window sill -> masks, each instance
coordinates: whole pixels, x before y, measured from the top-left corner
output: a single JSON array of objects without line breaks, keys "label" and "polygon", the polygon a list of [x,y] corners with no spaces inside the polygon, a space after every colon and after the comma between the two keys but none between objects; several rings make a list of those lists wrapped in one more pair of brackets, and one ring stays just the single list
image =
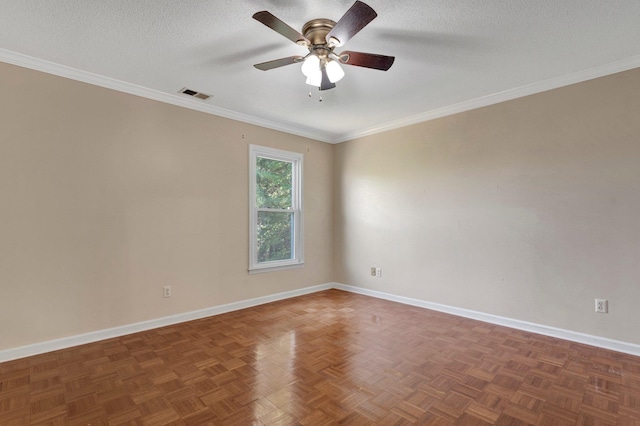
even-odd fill
[{"label": "window sill", "polygon": [[304,262],[300,262],[300,263],[281,265],[267,266],[263,266],[255,268],[249,269],[248,272],[250,274],[256,274],[268,272],[272,272],[290,269],[300,268],[304,266]]}]

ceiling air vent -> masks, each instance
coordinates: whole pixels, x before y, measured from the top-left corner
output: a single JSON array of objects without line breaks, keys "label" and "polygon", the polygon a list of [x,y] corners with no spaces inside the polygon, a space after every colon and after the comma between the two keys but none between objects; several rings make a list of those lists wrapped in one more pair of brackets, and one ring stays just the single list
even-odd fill
[{"label": "ceiling air vent", "polygon": [[199,92],[186,88],[182,88],[179,92],[179,93],[193,97],[200,99],[205,100],[211,97],[211,95],[206,94]]}]

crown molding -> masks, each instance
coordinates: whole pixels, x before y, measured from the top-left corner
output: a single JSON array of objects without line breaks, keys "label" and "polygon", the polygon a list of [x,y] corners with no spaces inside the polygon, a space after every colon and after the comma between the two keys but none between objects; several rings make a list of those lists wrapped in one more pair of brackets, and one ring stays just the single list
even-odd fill
[{"label": "crown molding", "polygon": [[640,54],[618,61],[535,83],[428,111],[385,123],[372,127],[336,135],[320,132],[314,129],[284,124],[233,111],[177,95],[169,94],[134,84],[106,77],[55,63],[6,50],[0,48],[0,61],[11,64],[86,83],[153,100],[210,114],[278,131],[333,144],[340,143],[463,112],[574,84],[620,72],[640,67]]},{"label": "crown molding", "polygon": [[632,69],[640,67],[640,54],[622,60],[572,73],[562,76],[492,94],[478,98],[439,108],[385,123],[380,125],[352,132],[345,133],[335,138],[332,143],[339,143],[423,122],[511,100],[578,83]]},{"label": "crown molding", "polygon": [[199,101],[177,95],[170,94],[141,86],[66,66],[52,62],[9,51],[4,49],[0,49],[0,61],[14,65],[74,80],[165,103],[198,111],[258,126],[291,134],[324,142],[333,142],[333,138],[328,134],[319,132],[312,129],[288,125],[264,119],[222,108]]}]

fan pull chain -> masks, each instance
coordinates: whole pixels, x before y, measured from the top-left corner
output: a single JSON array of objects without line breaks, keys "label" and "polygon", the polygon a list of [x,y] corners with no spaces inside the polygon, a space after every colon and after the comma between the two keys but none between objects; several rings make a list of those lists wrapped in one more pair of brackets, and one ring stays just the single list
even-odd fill
[{"label": "fan pull chain", "polygon": [[[319,98],[318,102],[322,102],[323,100],[322,96],[319,96]],[[310,92],[308,92],[308,97],[311,98],[312,98],[312,93]]]}]

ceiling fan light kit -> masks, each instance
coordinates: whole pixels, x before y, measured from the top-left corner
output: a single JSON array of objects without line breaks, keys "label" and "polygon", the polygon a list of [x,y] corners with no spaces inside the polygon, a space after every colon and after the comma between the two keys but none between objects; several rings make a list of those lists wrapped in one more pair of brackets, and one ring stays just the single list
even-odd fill
[{"label": "ceiling fan light kit", "polygon": [[313,19],[304,25],[301,33],[292,28],[268,11],[254,13],[253,18],[297,44],[307,47],[310,52],[305,56],[293,56],[253,65],[255,68],[265,71],[283,66],[302,62],[301,70],[306,78],[306,84],[318,87],[320,91],[335,88],[335,83],[339,81],[344,77],[345,73],[340,64],[356,66],[386,71],[391,67],[395,58],[390,56],[357,52],[343,52],[338,54],[334,53],[334,48],[342,46],[377,16],[376,12],[369,6],[360,1],[356,1],[337,23],[328,19]]},{"label": "ceiling fan light kit", "polygon": [[321,59],[311,52],[305,59],[301,68],[303,74],[307,77],[306,84],[318,87],[322,87],[322,78],[323,74],[322,69],[326,69],[327,78],[331,83],[335,83],[343,78],[345,74],[341,67],[335,60],[328,58]]}]

